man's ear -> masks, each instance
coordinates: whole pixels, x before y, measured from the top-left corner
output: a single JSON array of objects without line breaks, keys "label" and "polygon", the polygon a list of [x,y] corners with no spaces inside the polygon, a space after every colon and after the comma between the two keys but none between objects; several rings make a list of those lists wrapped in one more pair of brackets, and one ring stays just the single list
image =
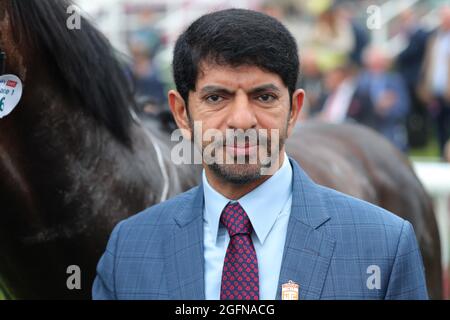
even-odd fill
[{"label": "man's ear", "polygon": [[187,106],[184,100],[178,91],[174,90],[170,90],[168,93],[168,100],[171,111],[179,129],[181,129],[183,136],[187,139],[191,140],[191,134],[190,130],[191,130],[188,113]]},{"label": "man's ear", "polygon": [[293,93],[292,100],[292,106],[288,122],[288,137],[291,135],[292,131],[296,124],[298,120],[303,104],[305,93],[303,89],[298,89]]}]

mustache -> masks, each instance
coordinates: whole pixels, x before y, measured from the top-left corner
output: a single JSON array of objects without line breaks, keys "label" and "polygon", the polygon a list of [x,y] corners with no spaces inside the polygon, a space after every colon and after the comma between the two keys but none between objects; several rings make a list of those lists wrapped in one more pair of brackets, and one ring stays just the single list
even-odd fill
[{"label": "mustache", "polygon": [[217,147],[235,146],[242,147],[247,146],[270,145],[271,141],[271,137],[264,131],[268,130],[262,130],[255,134],[254,133],[250,134],[247,132],[242,132],[244,131],[239,129],[237,130],[227,130],[225,134],[223,134],[221,139],[212,139],[211,143]]}]

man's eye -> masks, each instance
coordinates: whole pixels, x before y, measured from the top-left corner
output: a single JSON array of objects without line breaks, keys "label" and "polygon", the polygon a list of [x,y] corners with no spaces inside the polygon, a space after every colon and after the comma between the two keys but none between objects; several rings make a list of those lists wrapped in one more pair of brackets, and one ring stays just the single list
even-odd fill
[{"label": "man's eye", "polygon": [[268,94],[264,94],[260,96],[259,95],[258,100],[265,103],[272,102],[277,99],[276,98],[274,95]]},{"label": "man's eye", "polygon": [[222,101],[223,98],[218,95],[211,95],[207,97],[206,96],[206,101],[210,103],[217,103],[221,101]]}]

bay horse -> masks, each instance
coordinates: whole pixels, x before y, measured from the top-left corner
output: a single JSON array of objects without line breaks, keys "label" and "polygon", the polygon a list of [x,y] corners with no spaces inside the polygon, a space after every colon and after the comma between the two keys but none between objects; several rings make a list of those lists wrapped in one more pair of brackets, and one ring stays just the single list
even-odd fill
[{"label": "bay horse", "polygon": [[[201,166],[175,165],[170,159],[171,142],[169,132],[156,120],[141,120],[135,116],[133,94],[121,60],[106,39],[83,17],[80,30],[66,29],[67,8],[71,3],[65,0],[1,0],[0,5],[0,48],[6,55],[5,73],[18,75],[24,85],[23,95],[19,104],[10,115],[0,120],[0,282],[9,298],[64,299],[89,299],[95,268],[113,227],[119,221],[151,205],[167,199],[197,184],[200,179]],[[374,132],[355,126],[329,126],[310,124],[300,126],[288,143],[288,153],[301,163],[317,182],[380,205],[409,220],[414,226],[424,258],[430,297],[441,298],[441,274],[439,237],[430,202],[406,159]],[[81,290],[67,289],[67,268],[73,264],[81,269]]]}]

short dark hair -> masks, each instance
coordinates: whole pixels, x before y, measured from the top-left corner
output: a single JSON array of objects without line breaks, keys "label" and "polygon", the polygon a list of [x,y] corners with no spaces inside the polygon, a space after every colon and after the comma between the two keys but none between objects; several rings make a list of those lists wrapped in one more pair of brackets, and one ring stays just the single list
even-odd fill
[{"label": "short dark hair", "polygon": [[274,18],[259,12],[242,9],[228,9],[204,15],[192,23],[185,32],[180,35],[175,45],[173,61],[173,73],[177,90],[187,104],[190,89],[194,91],[199,69],[199,64],[203,61],[211,62],[221,65],[239,66],[244,65],[255,66],[278,75],[289,90],[290,98],[295,90],[299,72],[299,61],[296,41],[283,24]]}]

